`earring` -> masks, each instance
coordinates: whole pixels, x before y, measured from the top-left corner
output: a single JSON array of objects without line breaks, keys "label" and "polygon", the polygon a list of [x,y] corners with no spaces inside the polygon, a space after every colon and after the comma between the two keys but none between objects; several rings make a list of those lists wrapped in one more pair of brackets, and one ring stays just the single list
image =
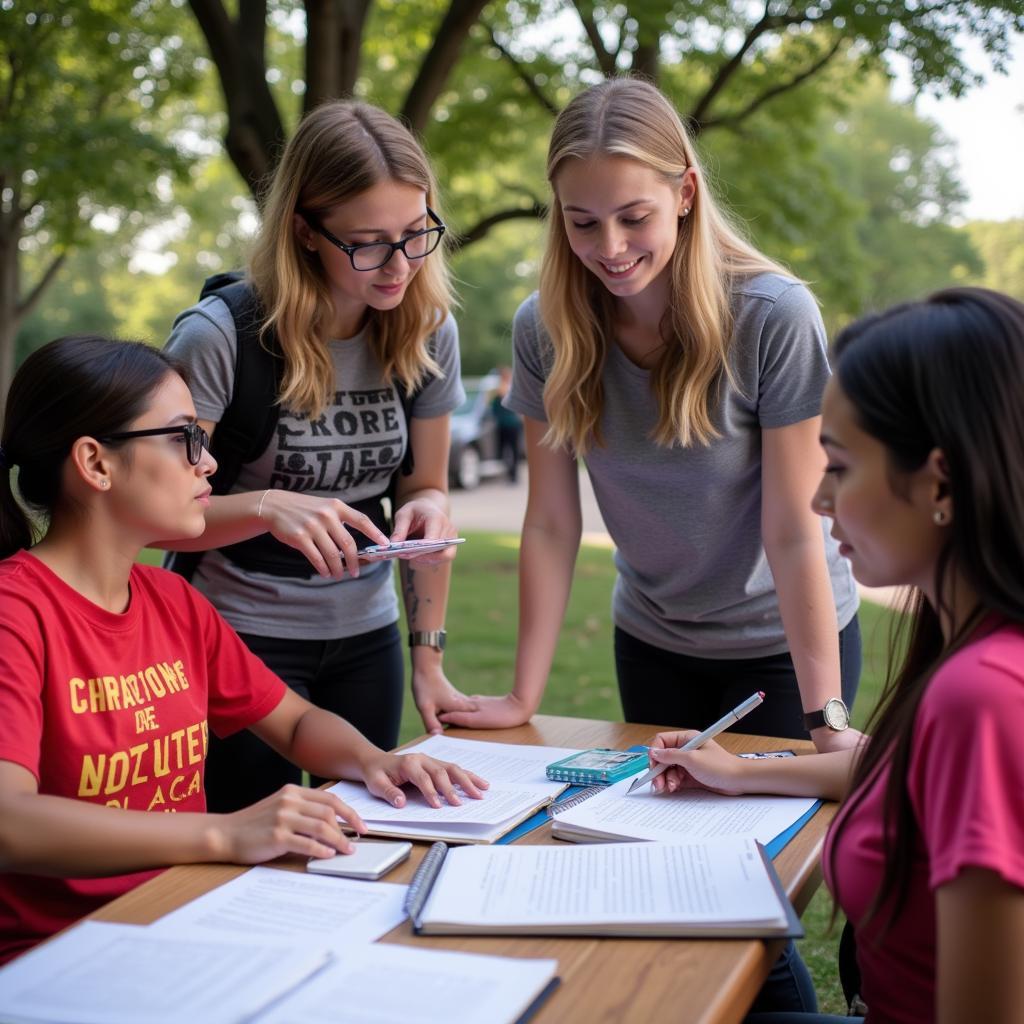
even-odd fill
[{"label": "earring", "polygon": [[945,512],[937,509],[933,514],[933,522],[937,525],[944,525],[947,521],[947,516]]},{"label": "earring", "polygon": [[688,215],[690,211],[690,207],[684,207],[681,213],[684,217]]},{"label": "earring", "polygon": [[105,489],[109,486],[109,481],[106,479],[101,479],[100,484],[101,487]]}]

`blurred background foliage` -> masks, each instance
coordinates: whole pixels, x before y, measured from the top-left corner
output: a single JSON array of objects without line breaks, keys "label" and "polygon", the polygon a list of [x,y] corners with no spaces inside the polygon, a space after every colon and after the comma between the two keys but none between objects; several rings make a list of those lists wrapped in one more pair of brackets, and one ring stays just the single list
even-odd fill
[{"label": "blurred background foliage", "polygon": [[459,314],[465,372],[480,373],[509,359],[511,314],[535,285],[543,239],[544,155],[553,115],[581,88],[611,73],[644,73],[669,93],[692,127],[716,188],[757,244],[812,284],[832,330],[861,313],[954,281],[988,284],[1024,298],[1024,221],[963,222],[964,193],[949,140],[908,101],[895,100],[890,64],[897,53],[917,88],[957,94],[978,80],[959,58],[965,37],[981,41],[995,72],[1004,66],[1010,34],[1024,29],[1018,0],[932,4],[822,0],[814,4],[740,0],[631,0],[621,3],[580,0],[419,0],[96,0],[0,1],[0,394],[12,366],[43,341],[68,331],[95,331],[162,342],[176,313],[191,304],[207,274],[244,264],[246,245],[257,223],[260,185],[302,112],[328,96],[353,94],[406,117],[426,141],[443,187],[443,210],[456,238],[452,259],[463,305]]}]

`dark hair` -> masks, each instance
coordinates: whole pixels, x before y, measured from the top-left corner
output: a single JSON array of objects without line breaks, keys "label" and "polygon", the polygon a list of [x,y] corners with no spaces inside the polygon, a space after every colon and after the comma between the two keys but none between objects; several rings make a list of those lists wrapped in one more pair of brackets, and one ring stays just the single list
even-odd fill
[{"label": "dark hair", "polygon": [[34,542],[33,524],[13,495],[10,467],[18,466],[18,489],[24,505],[42,517],[50,517],[61,495],[62,468],[75,440],[86,435],[97,437],[123,430],[146,410],[151,395],[171,371],[183,375],[181,368],[160,351],[142,342],[115,341],[98,336],[67,336],[48,343],[30,355],[15,374],[7,398],[0,440],[6,468],[0,469],[0,558],[5,558]]},{"label": "dark hair", "polygon": [[[897,655],[900,637],[894,633],[889,678],[868,727],[872,737],[851,779],[852,808],[864,798],[867,782],[888,761],[890,768],[884,803],[885,868],[882,883],[866,917],[887,906],[886,931],[904,906],[907,897],[917,826],[907,787],[914,723],[920,702],[936,669],[970,639],[989,612],[1016,623],[1024,623],[1024,304],[998,292],[967,287],[941,290],[922,302],[906,304],[856,322],[836,337],[836,381],[854,408],[859,427],[886,446],[892,489],[901,494],[904,475],[921,467],[933,449],[941,449],[947,463],[953,516],[936,568],[935,595],[947,595],[957,573],[978,597],[974,613],[946,640],[940,627],[939,613],[918,591],[909,596],[898,631],[907,639],[902,659]],[[837,838],[848,818],[845,812],[837,825]]]}]

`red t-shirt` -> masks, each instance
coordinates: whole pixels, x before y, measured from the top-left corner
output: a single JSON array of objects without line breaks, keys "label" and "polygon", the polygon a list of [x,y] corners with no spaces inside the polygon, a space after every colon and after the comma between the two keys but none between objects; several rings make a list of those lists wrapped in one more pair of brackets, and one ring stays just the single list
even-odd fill
[{"label": "red t-shirt", "polygon": [[908,778],[909,793],[919,830],[907,902],[887,934],[878,940],[887,915],[884,907],[867,925],[857,926],[881,884],[883,869],[883,812],[887,765],[868,783],[864,799],[838,815],[825,846],[825,876],[831,890],[836,891],[830,867],[835,826],[845,818],[834,861],[842,909],[856,927],[858,957],[870,1024],[918,1024],[935,1019],[936,967],[936,890],[955,879],[965,867],[989,868],[1010,884],[1024,889],[1024,759],[1021,755],[1021,737],[1024,733],[1024,627],[1004,625],[954,654],[934,675],[918,709]]},{"label": "red t-shirt", "polygon": [[[203,597],[176,574],[136,564],[130,574],[130,606],[123,614],[110,613],[87,600],[27,551],[0,562],[0,759],[26,767],[38,780],[39,792],[134,810],[205,812],[203,777],[208,725],[221,737],[260,721],[281,702],[286,686],[257,659]],[[106,878],[60,879],[10,873],[0,873],[0,963],[158,873],[146,871]]]}]

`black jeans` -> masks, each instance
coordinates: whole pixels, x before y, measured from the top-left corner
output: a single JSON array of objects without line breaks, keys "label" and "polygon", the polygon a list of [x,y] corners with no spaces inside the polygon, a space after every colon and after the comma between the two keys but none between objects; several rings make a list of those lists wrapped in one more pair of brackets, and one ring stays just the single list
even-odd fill
[{"label": "black jeans", "polygon": [[[404,686],[404,653],[397,623],[361,635],[333,640],[295,640],[240,634],[244,643],[293,689],[316,705],[343,717],[378,746],[389,750],[398,743]],[[210,812],[227,813],[253,804],[290,782],[299,783],[302,772],[246,729],[222,740],[211,734],[205,772],[207,804]],[[327,780],[313,778],[314,786]]]},{"label": "black jeans", "polygon": [[[639,640],[616,626],[614,637],[616,668],[625,721],[698,729],[706,728],[757,690],[765,691],[765,702],[744,718],[740,731],[750,734],[807,739],[794,665],[789,653],[746,659],[705,659],[666,651]],[[842,694],[847,707],[852,707],[857,690],[861,667],[861,638],[857,616],[839,633],[839,644]]]}]

